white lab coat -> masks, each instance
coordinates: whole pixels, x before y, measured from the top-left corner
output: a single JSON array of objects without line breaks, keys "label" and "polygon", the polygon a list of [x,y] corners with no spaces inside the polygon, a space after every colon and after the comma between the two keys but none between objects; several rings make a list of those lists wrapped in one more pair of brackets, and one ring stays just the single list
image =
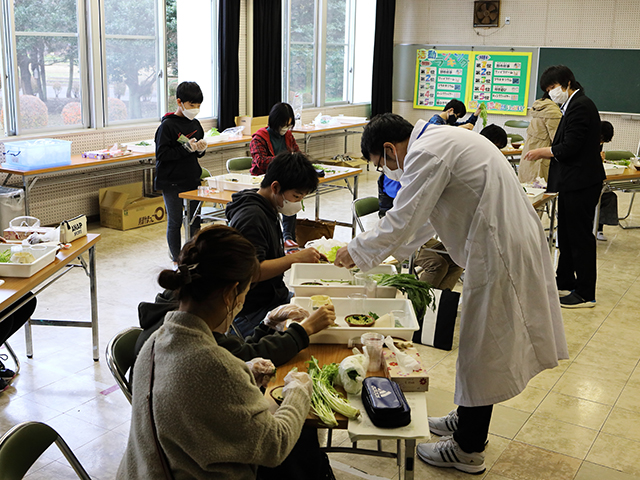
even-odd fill
[{"label": "white lab coat", "polygon": [[542,226],[507,160],[490,141],[474,132],[448,126],[430,126],[418,137],[425,124],[421,119],[415,127],[410,138],[400,189],[391,209],[373,229],[358,236],[349,243],[348,250],[357,266],[364,270],[370,269],[392,254],[399,258],[406,258],[436,232],[452,259],[465,269],[454,403],[463,406],[483,406],[501,402],[520,394],[530,379],[543,370],[557,366],[558,360],[568,358],[568,354],[553,266]]}]

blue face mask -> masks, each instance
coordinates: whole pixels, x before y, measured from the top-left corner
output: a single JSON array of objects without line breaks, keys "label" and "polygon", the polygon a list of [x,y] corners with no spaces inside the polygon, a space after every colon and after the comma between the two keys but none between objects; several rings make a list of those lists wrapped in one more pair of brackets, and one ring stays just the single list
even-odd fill
[{"label": "blue face mask", "polygon": [[[384,152],[384,157],[383,172],[385,176],[391,180],[399,182],[403,174],[403,170],[398,166],[398,168],[394,170],[389,169],[386,163],[386,149]],[[397,163],[397,158],[396,161]]]}]

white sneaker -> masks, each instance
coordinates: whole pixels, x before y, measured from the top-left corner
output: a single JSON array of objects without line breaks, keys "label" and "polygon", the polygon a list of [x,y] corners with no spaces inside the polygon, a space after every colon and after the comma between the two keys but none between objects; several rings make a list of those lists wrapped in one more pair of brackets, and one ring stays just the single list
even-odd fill
[{"label": "white sneaker", "polygon": [[439,467],[451,467],[466,473],[475,474],[481,474],[485,472],[486,468],[484,461],[485,457],[484,452],[467,453],[463,451],[452,437],[443,437],[436,443],[422,443],[417,446],[417,451],[419,458],[431,465]]},{"label": "white sneaker", "polygon": [[597,232],[597,233],[596,237],[598,241],[607,241],[607,237],[602,233],[604,232]]},{"label": "white sneaker", "polygon": [[457,430],[458,426],[458,419],[457,410],[453,410],[443,417],[428,417],[429,428],[431,432],[437,435],[441,436],[452,435]]}]

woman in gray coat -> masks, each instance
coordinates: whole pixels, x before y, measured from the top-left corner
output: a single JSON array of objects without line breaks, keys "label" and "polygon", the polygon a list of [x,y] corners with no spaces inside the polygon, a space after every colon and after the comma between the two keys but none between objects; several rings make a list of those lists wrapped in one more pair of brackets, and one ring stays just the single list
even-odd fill
[{"label": "woman in gray coat", "polygon": [[292,372],[285,378],[284,401],[273,415],[269,410],[269,404],[260,391],[249,366],[218,345],[213,332],[225,332],[240,309],[258,267],[254,246],[234,229],[223,226],[215,226],[200,231],[180,252],[178,271],[165,270],[158,276],[161,287],[179,291],[179,310],[167,314],[164,324],[147,341],[140,352],[134,370],[132,417],[129,441],[117,475],[117,479],[255,479],[258,465],[276,466],[285,459],[298,439],[310,406],[311,380],[306,373]]}]

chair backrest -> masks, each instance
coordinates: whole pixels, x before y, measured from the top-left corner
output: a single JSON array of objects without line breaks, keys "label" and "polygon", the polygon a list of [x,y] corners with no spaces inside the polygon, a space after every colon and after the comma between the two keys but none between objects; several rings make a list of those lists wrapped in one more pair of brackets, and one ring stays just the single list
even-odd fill
[{"label": "chair backrest", "polygon": [[518,134],[507,134],[507,137],[511,139],[511,144],[521,142],[525,139],[520,135]]},{"label": "chair backrest", "polygon": [[90,477],[66,443],[53,428],[43,423],[37,422],[24,422],[10,429],[0,440],[0,479],[5,480],[18,480],[23,478],[27,472],[40,456],[55,442],[80,479],[90,480]]},{"label": "chair backrest", "polygon": [[629,151],[605,151],[605,159],[608,160],[626,160],[631,158],[635,156],[634,155],[633,153]]},{"label": "chair backrest", "polygon": [[379,203],[377,197],[365,197],[354,200],[352,204],[352,211],[358,225],[362,232],[364,230],[364,226],[359,218],[373,213],[379,211]]},{"label": "chair backrest", "polygon": [[126,398],[131,404],[132,398],[132,392],[130,383],[127,379],[126,374],[133,365],[136,359],[135,352],[135,345],[139,335],[143,330],[138,327],[132,327],[116,334],[111,340],[107,346],[106,351],[106,358],[108,367]]},{"label": "chair backrest", "polygon": [[505,126],[515,128],[526,128],[529,126],[530,122],[525,120],[509,120],[505,122]]},{"label": "chair backrest", "polygon": [[251,169],[252,157],[237,157],[235,158],[227,159],[226,166],[228,173],[247,170]]}]

